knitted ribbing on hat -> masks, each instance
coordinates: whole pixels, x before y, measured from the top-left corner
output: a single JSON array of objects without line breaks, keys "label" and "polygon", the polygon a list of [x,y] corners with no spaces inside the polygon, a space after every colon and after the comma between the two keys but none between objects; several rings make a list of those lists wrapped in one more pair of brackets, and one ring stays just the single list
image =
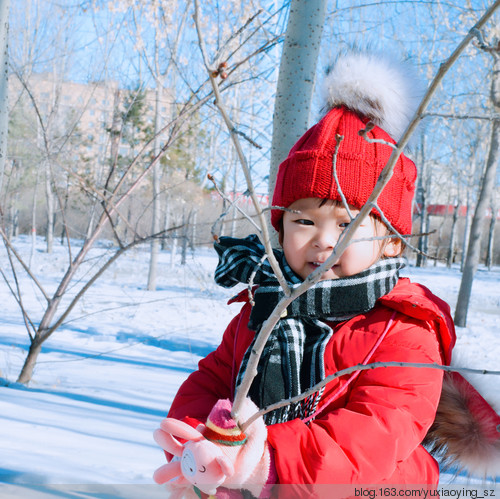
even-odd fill
[{"label": "knitted ribbing on hat", "polygon": [[[343,106],[333,109],[320,121],[306,132],[297,142],[291,150],[287,158],[279,167],[272,205],[287,208],[295,201],[304,198],[317,198],[341,201],[342,198],[333,173],[333,160],[338,136],[342,136],[336,160],[336,171],[341,191],[350,205],[359,209],[364,205],[372,192],[380,173],[386,164],[393,150],[388,144],[369,142],[359,134],[369,120]],[[415,189],[416,167],[410,159],[401,154],[395,166],[393,175],[378,199],[378,205],[393,228],[402,234],[410,234],[412,225],[412,201]],[[376,126],[366,136],[371,139],[380,139],[391,143],[395,143],[384,130]],[[283,210],[273,209],[271,217],[272,225],[279,231]],[[376,216],[381,216],[375,208],[371,212]]]}]

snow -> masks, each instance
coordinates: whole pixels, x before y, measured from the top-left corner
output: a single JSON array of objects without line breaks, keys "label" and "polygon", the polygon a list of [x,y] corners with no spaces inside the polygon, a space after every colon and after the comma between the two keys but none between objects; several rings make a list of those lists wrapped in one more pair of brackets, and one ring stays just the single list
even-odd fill
[{"label": "snow", "polygon": [[[226,307],[225,303],[236,291],[219,288],[212,281],[216,260],[215,251],[199,248],[183,266],[178,260],[172,266],[170,253],[161,252],[157,291],[147,291],[148,247],[139,247],[120,258],[92,287],[57,332],[44,344],[31,382],[26,386],[15,383],[29,346],[29,340],[18,306],[4,281],[0,286],[2,308],[0,348],[0,496],[47,497],[69,493],[68,497],[83,497],[86,483],[100,488],[97,497],[165,497],[165,491],[152,483],[152,472],[164,462],[163,453],[152,440],[152,433],[166,413],[178,387],[202,358],[217,346],[226,325],[239,309],[238,303]],[[490,271],[480,268],[475,279],[467,328],[458,328],[458,348],[471,366],[497,370],[500,356],[500,268]],[[454,307],[460,281],[460,271],[456,268],[449,269],[439,266],[423,269],[409,268],[406,273],[414,280],[424,284]],[[67,247],[56,245],[53,254],[44,253],[41,239],[31,267],[46,290],[53,292],[68,260]],[[45,299],[19,268],[18,277],[23,294],[23,303],[35,321],[40,320]],[[80,277],[88,280],[90,270],[111,249],[103,244],[94,250]],[[31,250],[28,238],[20,237],[15,242],[16,249],[28,259]],[[4,249],[0,254],[1,269],[13,283]],[[443,475],[443,484],[461,478]],[[73,242],[72,252],[76,251],[79,242]],[[498,378],[488,380],[498,387]],[[115,484],[125,484],[118,491]],[[57,484],[65,484],[62,491]]]}]

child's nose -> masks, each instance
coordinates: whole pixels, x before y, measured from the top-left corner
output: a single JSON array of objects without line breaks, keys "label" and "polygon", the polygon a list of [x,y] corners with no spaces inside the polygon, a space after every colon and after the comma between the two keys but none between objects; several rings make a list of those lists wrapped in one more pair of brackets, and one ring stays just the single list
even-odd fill
[{"label": "child's nose", "polygon": [[333,249],[337,242],[339,234],[336,234],[335,231],[329,230],[321,230],[317,232],[317,233],[313,243],[317,248],[322,250],[329,249]]}]

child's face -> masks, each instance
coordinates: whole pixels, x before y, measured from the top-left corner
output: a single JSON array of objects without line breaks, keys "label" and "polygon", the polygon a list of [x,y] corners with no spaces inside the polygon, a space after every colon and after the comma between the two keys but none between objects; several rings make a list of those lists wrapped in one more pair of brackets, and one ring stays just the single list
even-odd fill
[{"label": "child's face", "polygon": [[[329,257],[342,231],[346,229],[351,220],[345,208],[333,202],[328,202],[320,206],[321,200],[316,198],[308,198],[295,201],[288,207],[301,213],[293,213],[286,211],[283,216],[283,228],[280,234],[280,240],[288,263],[295,273],[304,279]],[[321,280],[342,278],[356,274],[369,267],[373,264],[382,256],[395,256],[399,253],[400,245],[397,239],[363,241],[349,244],[339,259],[332,268],[322,274]],[[387,234],[387,229],[380,223],[376,223],[372,217],[367,217],[354,234],[353,239],[367,239]],[[352,215],[356,216],[359,210],[351,208]]]}]

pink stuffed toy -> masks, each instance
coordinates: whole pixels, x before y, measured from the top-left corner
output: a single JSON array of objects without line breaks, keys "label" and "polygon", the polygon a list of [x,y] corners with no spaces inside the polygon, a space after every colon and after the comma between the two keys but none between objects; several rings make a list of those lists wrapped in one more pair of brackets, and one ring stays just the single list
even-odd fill
[{"label": "pink stuffed toy", "polygon": [[[271,449],[267,442],[267,430],[262,417],[256,420],[243,433],[231,417],[231,402],[227,400],[219,400],[212,409],[205,425],[200,425],[195,429],[183,422],[172,418],[164,419],[154,434],[154,439],[162,448],[180,459],[175,459],[156,470],[153,479],[160,484],[168,483],[175,486],[193,485],[206,494],[215,495],[219,486],[231,489],[247,489],[256,497],[267,495],[267,486],[276,482],[276,477]],[[242,420],[245,420],[259,410],[250,399],[246,399],[241,411]],[[185,444],[181,444],[175,437],[188,440]]]}]

